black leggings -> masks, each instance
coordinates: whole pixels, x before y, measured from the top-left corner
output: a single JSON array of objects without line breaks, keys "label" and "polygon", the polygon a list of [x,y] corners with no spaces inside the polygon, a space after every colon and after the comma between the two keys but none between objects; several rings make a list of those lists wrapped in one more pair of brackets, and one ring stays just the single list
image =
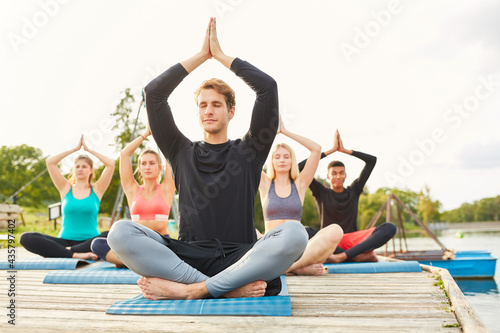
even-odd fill
[{"label": "black leggings", "polygon": [[[362,253],[368,252],[380,247],[387,243],[395,234],[397,230],[396,226],[390,222],[386,222],[376,227],[372,234],[370,236],[360,243],[347,250],[337,247],[333,254],[345,252],[347,256],[347,261],[358,255]],[[310,227],[306,227],[306,231],[308,232],[309,238],[311,238],[319,231],[315,229]]]},{"label": "black leggings", "polygon": [[[94,238],[82,241],[68,240],[51,236],[36,232],[28,232],[21,235],[20,242],[24,248],[33,253],[38,254],[44,257],[65,258],[72,258],[74,252],[91,252],[91,248],[90,246]],[[107,237],[108,231],[105,231],[96,237]],[[70,250],[65,248],[70,246]]]},{"label": "black leggings", "polygon": [[371,251],[382,246],[388,242],[395,234],[397,230],[396,226],[393,223],[387,222],[376,227],[372,234],[367,238],[365,240],[349,249],[345,250],[337,247],[334,254],[345,252],[347,256],[347,261],[358,255],[367,252]]}]

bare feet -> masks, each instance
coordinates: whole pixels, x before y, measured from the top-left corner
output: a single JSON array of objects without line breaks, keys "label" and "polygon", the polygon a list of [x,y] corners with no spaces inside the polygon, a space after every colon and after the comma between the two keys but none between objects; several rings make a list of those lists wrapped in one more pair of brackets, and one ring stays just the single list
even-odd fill
[{"label": "bare feet", "polygon": [[[372,251],[364,253],[362,253],[350,259],[353,261],[358,262],[377,262],[378,258],[376,254]],[[325,262],[328,263],[339,263],[343,262],[347,260],[347,256],[343,251],[342,253],[330,255]]]},{"label": "bare feet", "polygon": [[267,284],[265,281],[254,281],[224,294],[223,297],[230,298],[242,298],[257,297],[261,297],[265,295]]},{"label": "bare feet", "polygon": [[296,275],[310,275],[319,276],[324,274],[327,273],[326,267],[325,267],[321,264],[317,263],[319,264],[313,264],[295,269],[291,273],[295,274]]},{"label": "bare feet", "polygon": [[155,277],[141,277],[137,282],[146,299],[154,300],[169,299],[173,300],[188,299],[200,299],[208,297],[210,295],[207,290],[204,282],[189,284],[184,284]]},{"label": "bare feet", "polygon": [[[190,284],[183,284],[155,277],[141,277],[137,282],[146,299],[154,300],[169,299],[199,299],[206,298],[210,295],[207,290],[205,282]],[[242,286],[223,295],[225,297],[232,298],[255,297],[260,297],[264,296],[267,285],[265,281],[256,281],[243,286]]]},{"label": "bare feet", "polygon": [[340,263],[345,261],[346,259],[347,261],[347,255],[343,252],[338,254],[333,254],[328,257],[325,262],[326,263]]},{"label": "bare feet", "polygon": [[364,253],[363,253],[356,256],[351,259],[352,261],[359,262],[378,262],[378,258],[376,254],[372,251]]},{"label": "bare feet", "polygon": [[91,260],[97,260],[99,259],[97,255],[92,252],[74,252],[72,258],[82,259]]}]

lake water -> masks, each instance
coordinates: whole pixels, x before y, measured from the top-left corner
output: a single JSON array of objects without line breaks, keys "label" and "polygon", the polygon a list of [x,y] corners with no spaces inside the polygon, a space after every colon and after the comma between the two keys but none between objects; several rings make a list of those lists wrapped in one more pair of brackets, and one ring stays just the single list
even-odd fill
[{"label": "lake water", "polygon": [[[500,333],[500,297],[498,289],[500,282],[500,271],[498,261],[494,279],[478,280],[471,280],[457,279],[456,282],[469,302],[477,312],[483,322],[488,328],[491,333]],[[462,231],[463,238],[456,238],[456,230],[445,230],[439,237],[440,241],[448,248],[458,251],[471,250],[489,250],[495,257],[500,258],[500,232],[484,232]],[[422,250],[439,249],[436,243],[430,238],[407,238],[408,250]],[[399,244],[396,239],[397,249],[399,248]]]}]

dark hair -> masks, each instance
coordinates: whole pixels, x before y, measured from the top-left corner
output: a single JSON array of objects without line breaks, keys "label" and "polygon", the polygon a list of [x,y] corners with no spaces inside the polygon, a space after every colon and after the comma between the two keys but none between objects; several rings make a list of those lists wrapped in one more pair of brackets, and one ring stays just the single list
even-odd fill
[{"label": "dark hair", "polygon": [[333,167],[344,167],[345,169],[345,165],[340,161],[336,161],[338,160],[334,161],[333,161],[328,164],[328,166],[327,170],[328,170]]}]

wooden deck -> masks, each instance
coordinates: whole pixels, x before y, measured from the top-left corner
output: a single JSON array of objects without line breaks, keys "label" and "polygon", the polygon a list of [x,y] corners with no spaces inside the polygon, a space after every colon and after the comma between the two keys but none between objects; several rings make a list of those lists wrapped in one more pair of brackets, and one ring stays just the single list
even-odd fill
[{"label": "wooden deck", "polygon": [[[130,316],[105,314],[106,309],[116,301],[131,298],[141,293],[136,285],[87,285],[43,284],[43,280],[48,271],[20,270],[16,274],[15,287],[16,323],[15,327],[7,323],[7,307],[11,299],[7,294],[9,287],[7,271],[3,271],[0,281],[0,302],[2,310],[0,332],[77,332],[84,331],[161,332],[236,332],[330,332],[334,331],[363,332],[462,332],[448,298],[440,287],[435,285],[437,274],[432,272],[373,274],[332,274],[319,277],[292,276],[287,278],[292,305],[292,317],[220,316]],[[23,249],[17,248],[17,260],[31,256]],[[6,249],[0,249],[0,260],[6,260]]]}]

